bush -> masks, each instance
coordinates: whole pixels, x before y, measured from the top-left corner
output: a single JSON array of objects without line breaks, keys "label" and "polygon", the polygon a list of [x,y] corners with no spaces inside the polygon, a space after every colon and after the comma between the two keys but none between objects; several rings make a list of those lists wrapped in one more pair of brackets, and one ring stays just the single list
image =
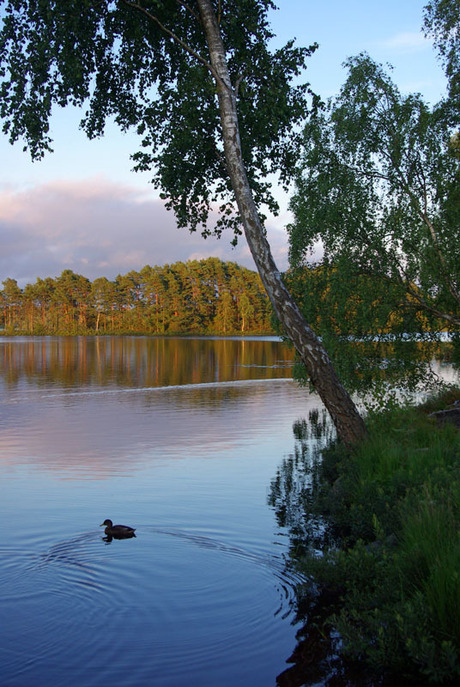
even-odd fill
[{"label": "bush", "polygon": [[[334,533],[333,544],[320,559],[312,553],[303,559],[302,565],[319,584],[334,588],[341,593],[341,607],[329,620],[342,636],[344,654],[354,659],[365,660],[374,670],[433,684],[452,684],[460,678],[460,432],[452,424],[438,424],[428,413],[444,404],[438,400],[419,408],[411,408],[376,414],[369,419],[369,438],[354,452],[347,452],[338,444],[323,451],[323,461],[315,464],[317,474],[312,487],[304,493],[305,517],[310,521],[314,515],[325,518],[330,532]],[[460,397],[460,393],[451,389],[447,401],[452,402]]]}]

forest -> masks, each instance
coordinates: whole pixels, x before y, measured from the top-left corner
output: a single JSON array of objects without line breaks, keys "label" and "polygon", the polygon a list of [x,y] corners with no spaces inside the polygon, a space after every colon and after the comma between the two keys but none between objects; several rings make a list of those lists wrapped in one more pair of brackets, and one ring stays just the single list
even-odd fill
[{"label": "forest", "polygon": [[217,257],[157,266],[146,265],[139,271],[133,270],[112,280],[100,276],[93,281],[68,269],[55,278],[40,278],[21,289],[15,279],[8,278],[3,281],[3,288],[0,292],[0,330],[6,334],[62,335],[91,334],[149,334],[153,335],[178,334],[262,334],[273,333],[272,310],[258,274],[233,262],[222,262]]}]

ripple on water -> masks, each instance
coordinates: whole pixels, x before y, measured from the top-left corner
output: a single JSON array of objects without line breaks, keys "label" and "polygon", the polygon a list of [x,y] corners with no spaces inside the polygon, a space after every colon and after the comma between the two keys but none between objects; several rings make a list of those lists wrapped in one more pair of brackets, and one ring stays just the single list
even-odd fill
[{"label": "ripple on water", "polygon": [[[104,543],[97,534],[84,534],[74,539],[53,544],[39,554],[32,555],[9,549],[8,564],[3,570],[9,584],[6,606],[8,629],[3,660],[11,687],[44,681],[49,684],[86,685],[152,685],[161,686],[182,684],[186,675],[189,684],[209,685],[274,684],[274,676],[285,666],[275,657],[280,655],[280,643],[286,645],[286,657],[293,645],[292,608],[298,579],[285,572],[282,560],[252,553],[241,548],[188,532],[139,527],[137,539]],[[28,646],[27,660],[16,650],[18,646]],[[260,675],[261,665],[266,668],[269,679]],[[257,682],[250,674],[257,669]]]}]

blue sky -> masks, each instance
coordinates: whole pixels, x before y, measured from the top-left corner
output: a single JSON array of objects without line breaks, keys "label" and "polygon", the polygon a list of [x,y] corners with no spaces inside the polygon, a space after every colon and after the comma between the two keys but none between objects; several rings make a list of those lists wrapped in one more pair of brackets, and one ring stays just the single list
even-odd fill
[{"label": "blue sky", "polygon": [[[21,286],[39,277],[56,276],[64,269],[71,269],[92,279],[98,276],[112,277],[144,266],[212,256],[236,261],[249,267],[254,266],[244,240],[234,250],[230,245],[231,236],[206,240],[176,228],[173,215],[166,212],[149,182],[149,174],[133,174],[130,154],[137,149],[136,141],[109,124],[104,139],[89,142],[78,129],[79,113],[73,110],[57,111],[52,123],[55,152],[41,162],[32,163],[19,144],[12,146],[0,135],[0,238],[2,249],[0,256],[0,282],[7,277],[16,278]],[[325,99],[337,93],[346,76],[342,64],[347,57],[366,51],[377,61],[393,65],[393,78],[403,92],[419,92],[432,104],[445,93],[445,78],[430,42],[424,38],[421,29],[425,0],[322,0],[278,0],[279,9],[270,16],[277,46],[294,37],[303,45],[319,42],[320,47],[310,59],[306,77],[315,91]],[[274,254],[281,270],[287,266],[287,245],[284,227],[289,218],[287,210],[288,196],[280,193],[281,216],[269,219],[268,231]]]}]

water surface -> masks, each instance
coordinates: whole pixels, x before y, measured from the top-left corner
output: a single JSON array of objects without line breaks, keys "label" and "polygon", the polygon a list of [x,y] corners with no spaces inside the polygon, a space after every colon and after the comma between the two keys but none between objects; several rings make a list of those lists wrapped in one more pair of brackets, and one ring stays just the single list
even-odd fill
[{"label": "water surface", "polygon": [[[153,339],[145,337],[71,338],[0,338],[0,518],[6,531],[0,543],[0,635],[0,668],[3,685],[21,687],[33,684],[179,687],[183,685],[268,687],[274,684],[295,644],[294,600],[297,578],[286,568],[287,534],[279,529],[267,499],[270,483],[282,459],[293,447],[292,423],[305,417],[319,402],[291,381],[292,351],[274,339]],[[99,525],[106,517],[136,527],[136,539],[106,543]]]}]

